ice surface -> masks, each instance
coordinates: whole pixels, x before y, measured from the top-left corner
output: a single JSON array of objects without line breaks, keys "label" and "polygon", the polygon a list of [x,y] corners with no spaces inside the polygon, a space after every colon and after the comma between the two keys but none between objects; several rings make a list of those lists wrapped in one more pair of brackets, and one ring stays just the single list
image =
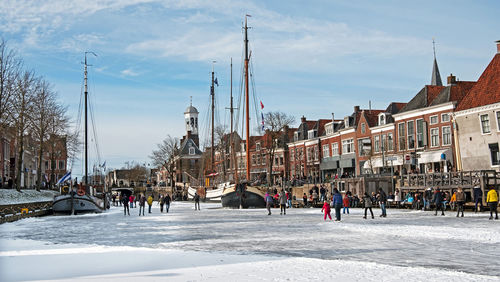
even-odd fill
[{"label": "ice surface", "polygon": [[62,279],[135,280],[140,276],[163,280],[220,281],[291,280],[295,281],[328,280],[334,275],[345,281],[375,280],[444,281],[472,280],[477,281],[499,281],[500,267],[498,260],[500,237],[500,221],[488,221],[488,215],[467,213],[464,218],[457,218],[449,211],[446,216],[434,216],[434,212],[420,212],[388,209],[388,218],[362,219],[361,209],[351,209],[351,214],[343,217],[341,222],[324,222],[320,209],[289,209],[286,216],[281,216],[276,208],[270,217],[264,209],[237,210],[217,209],[219,204],[202,204],[202,211],[194,211],[192,203],[173,202],[170,214],[160,214],[155,202],[152,214],[139,217],[137,208],[131,209],[131,216],[124,216],[120,207],[103,214],[30,218],[0,226],[0,280]]}]

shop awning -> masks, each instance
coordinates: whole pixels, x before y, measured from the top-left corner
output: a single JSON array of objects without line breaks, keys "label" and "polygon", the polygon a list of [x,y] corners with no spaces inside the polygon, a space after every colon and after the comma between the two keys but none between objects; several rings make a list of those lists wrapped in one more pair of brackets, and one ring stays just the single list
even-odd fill
[{"label": "shop awning", "polygon": [[[386,168],[387,167],[401,165],[403,164],[403,157],[398,155],[394,156],[395,155],[389,155],[384,158]],[[366,161],[363,166],[364,169],[369,169],[374,168],[383,167],[382,157],[373,157],[371,160],[373,164],[371,167],[370,160]]]},{"label": "shop awning", "polygon": [[419,154],[418,161],[420,163],[431,163],[445,161],[449,161],[453,163],[453,158],[452,153],[450,148],[446,149],[431,151],[426,151],[418,153]]}]

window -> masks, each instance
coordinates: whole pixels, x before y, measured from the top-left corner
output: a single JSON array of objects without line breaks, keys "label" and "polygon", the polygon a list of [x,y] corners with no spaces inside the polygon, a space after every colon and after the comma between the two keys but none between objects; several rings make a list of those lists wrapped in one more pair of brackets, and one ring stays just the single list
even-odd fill
[{"label": "window", "polygon": [[398,126],[398,138],[399,150],[401,151],[405,150],[406,146],[405,135],[406,137],[405,128],[405,124],[403,123],[399,123]]},{"label": "window", "polygon": [[375,136],[374,139],[374,152],[379,152],[380,150],[380,136]]},{"label": "window", "polygon": [[338,151],[338,143],[333,143],[332,146],[332,156],[335,156],[339,154]]},{"label": "window", "polygon": [[319,160],[319,148],[315,146],[313,150],[314,152],[314,159],[315,161]]},{"label": "window", "polygon": [[290,152],[290,159],[293,160],[295,159],[295,152],[294,154],[295,150],[293,149],[291,149]]},{"label": "window", "polygon": [[385,125],[385,115],[383,114],[382,113],[379,117],[379,125]]},{"label": "window", "polygon": [[252,165],[255,165],[256,163],[256,156],[254,155],[252,155]]},{"label": "window", "polygon": [[438,117],[436,114],[435,116],[431,116],[430,119],[430,123],[431,125],[439,123],[438,122]]},{"label": "window", "polygon": [[65,161],[64,160],[60,160],[59,163],[59,170],[65,170]]},{"label": "window", "polygon": [[361,126],[361,133],[364,134],[365,134],[366,130],[366,126],[365,123],[362,123]]},{"label": "window", "polygon": [[284,160],[283,156],[280,156],[279,162],[280,160],[279,164],[282,166],[284,162]]},{"label": "window", "polygon": [[45,161],[45,169],[49,169],[49,161]]},{"label": "window", "polygon": [[266,157],[263,153],[261,157],[262,163],[260,164],[265,165],[266,163]]},{"label": "window", "polygon": [[326,133],[326,135],[330,135],[333,134],[333,121],[331,125],[325,125]]},{"label": "window", "polygon": [[[430,132],[431,138],[431,147],[435,147],[439,146],[439,128],[431,128]],[[444,141],[443,142],[444,144]]]},{"label": "window", "polygon": [[489,144],[489,147],[491,156],[492,166],[496,166],[500,165],[500,156],[499,147],[498,143],[491,143],[493,144]]},{"label": "window", "polygon": [[354,143],[353,139],[349,139],[347,140],[343,140],[342,143],[342,154],[345,154],[354,153]]},{"label": "window", "polygon": [[189,150],[189,155],[195,155],[195,148],[194,147],[190,147]]},{"label": "window", "polygon": [[393,151],[393,133],[388,133],[387,148],[388,151]]},{"label": "window", "polygon": [[450,115],[447,113],[443,114],[441,116],[441,120],[442,124],[444,122],[449,122],[450,120]]},{"label": "window", "polygon": [[364,156],[369,155],[369,154],[371,150],[371,142],[370,138],[366,138],[362,139],[358,139],[358,153],[360,156]]},{"label": "window", "polygon": [[381,137],[381,150],[384,151],[382,152],[387,151],[387,147],[386,140],[387,142],[386,136],[384,133]]},{"label": "window", "polygon": [[312,139],[316,137],[315,130],[312,130],[308,131],[308,139]]},{"label": "window", "polygon": [[442,127],[442,132],[443,146],[447,145],[451,145],[451,127],[449,126],[445,126],[447,127]]},{"label": "window", "polygon": [[330,153],[329,148],[330,147],[327,143],[326,145],[323,145],[323,158],[327,158],[330,157]]},{"label": "window", "polygon": [[426,144],[427,146],[426,137],[426,128],[425,123],[423,119],[419,119],[418,121],[417,119],[417,144],[418,148],[423,148]]},{"label": "window", "polygon": [[407,127],[407,131],[408,149],[414,149],[415,147],[415,138],[414,125],[414,121],[408,121]]},{"label": "window", "polygon": [[261,150],[261,146],[260,142],[257,142],[256,145],[256,150],[259,151]]},{"label": "window", "polygon": [[497,126],[499,132],[500,130],[500,111],[499,111],[497,113],[496,111],[497,122]]},{"label": "window", "polygon": [[483,114],[485,115],[481,115],[480,117],[482,132],[484,134],[490,133],[491,132],[490,129],[489,115],[487,114]]}]

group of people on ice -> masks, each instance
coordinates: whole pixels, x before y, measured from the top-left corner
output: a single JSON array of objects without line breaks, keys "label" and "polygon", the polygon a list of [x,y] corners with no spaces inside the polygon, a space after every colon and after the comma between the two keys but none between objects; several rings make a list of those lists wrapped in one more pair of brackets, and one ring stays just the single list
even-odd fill
[{"label": "group of people on ice", "polygon": [[[451,197],[438,188],[434,190],[430,188],[421,194],[417,193],[407,193],[407,198],[402,202],[398,189],[394,195],[390,192],[388,196],[381,187],[377,191],[370,194],[365,192],[361,199],[357,196],[353,196],[350,191],[346,192],[343,196],[336,187],[331,194],[327,194],[323,186],[318,192],[312,187],[309,198],[305,192],[303,196],[303,207],[313,207],[317,202],[319,197],[323,203],[321,212],[324,212],[324,221],[327,217],[332,221],[331,210],[335,209],[335,221],[341,221],[341,214],[349,214],[349,207],[361,207],[365,209],[363,218],[366,219],[369,211],[372,219],[374,219],[374,214],[372,208],[377,205],[380,207],[381,211],[380,217],[387,217],[386,205],[388,201],[400,203],[405,203],[409,198],[410,203],[417,202],[416,206],[425,210],[431,210],[431,204],[433,204],[435,209],[435,216],[440,211],[443,216],[446,209],[446,203],[451,202],[453,207],[456,207],[457,212],[456,216],[464,217],[464,209],[467,197],[463,189],[459,188],[455,191]],[[286,208],[292,207],[292,193],[282,190],[274,196],[268,192],[265,196],[267,212],[271,216],[271,208],[275,206],[279,202],[280,210],[280,214],[286,214]],[[498,208],[498,194],[494,188],[488,191],[486,201],[490,211],[490,220],[494,218],[498,220],[497,206]],[[475,210],[477,213],[478,207],[478,203],[482,207],[482,193],[481,189],[474,189]]]},{"label": "group of people on ice", "polygon": [[[133,195],[127,195],[125,193],[119,196],[119,205],[123,205],[124,211],[124,215],[130,215],[130,208],[137,208],[137,202],[139,202],[139,216],[145,216],[145,210],[146,202],[148,205],[148,213],[152,213],[152,206],[154,200],[152,194],[147,197],[143,194],[139,194],[137,198]],[[160,206],[160,212],[163,213],[164,207],[168,214],[170,208],[170,204],[172,200],[169,194],[164,195],[159,195],[158,202]],[[116,205],[118,204],[113,197],[113,204]]]}]

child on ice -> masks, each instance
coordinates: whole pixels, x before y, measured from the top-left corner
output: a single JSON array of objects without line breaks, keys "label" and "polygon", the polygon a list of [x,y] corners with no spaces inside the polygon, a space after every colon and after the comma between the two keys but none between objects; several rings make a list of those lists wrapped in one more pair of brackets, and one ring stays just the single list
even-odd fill
[{"label": "child on ice", "polygon": [[331,221],[332,219],[330,212],[331,213],[330,205],[325,199],[324,204],[321,211],[322,213],[324,210],[324,220],[326,220],[327,216],[328,216]]}]

